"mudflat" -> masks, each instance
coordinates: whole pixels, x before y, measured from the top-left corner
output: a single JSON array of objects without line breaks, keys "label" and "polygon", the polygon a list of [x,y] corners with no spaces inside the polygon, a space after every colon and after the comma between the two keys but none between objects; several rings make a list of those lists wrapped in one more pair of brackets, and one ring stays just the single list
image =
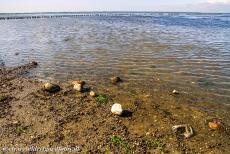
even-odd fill
[{"label": "mudflat", "polygon": [[[80,92],[75,91],[71,82],[57,83],[61,88],[59,91],[50,93],[44,89],[44,83],[34,78],[25,76],[25,74],[35,67],[37,67],[37,63],[30,63],[22,66],[11,68],[1,67],[0,74],[0,148],[18,148],[37,147],[44,148],[65,147],[74,149],[80,153],[228,153],[230,150],[230,106],[222,104],[213,104],[208,102],[209,98],[191,93],[173,93],[172,89],[167,88],[167,85],[163,83],[155,83],[158,90],[149,92],[133,90],[126,86],[125,81],[118,84],[96,85],[86,85],[87,89]],[[110,108],[115,103],[120,103],[125,112],[120,116],[112,115]],[[89,95],[89,88],[97,93],[96,98]],[[192,129],[192,132],[185,127],[181,127],[173,130],[177,125],[184,125]],[[192,134],[186,137],[186,133]]]}]

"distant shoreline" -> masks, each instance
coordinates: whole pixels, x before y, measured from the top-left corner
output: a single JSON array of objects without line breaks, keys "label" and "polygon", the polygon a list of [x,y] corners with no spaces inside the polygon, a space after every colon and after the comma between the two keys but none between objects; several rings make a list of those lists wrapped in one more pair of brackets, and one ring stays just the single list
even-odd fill
[{"label": "distant shoreline", "polygon": [[0,13],[0,20],[20,19],[28,19],[47,18],[54,18],[73,17],[82,17],[87,16],[85,17],[96,16],[127,16],[140,17],[138,16],[149,17],[155,15],[167,16],[182,15],[180,14],[191,15],[215,15],[230,14],[230,13],[211,13],[191,12],[162,12],[136,11],[84,11],[80,12],[41,12],[21,13]]},{"label": "distant shoreline", "polygon": [[185,12],[181,11],[183,12],[165,11],[78,11],[74,12],[70,11],[71,12],[65,11],[60,11],[62,12],[55,11],[53,12],[0,12],[0,14],[67,14],[72,13],[70,14],[83,13],[178,13],[199,14],[230,14],[230,12],[192,12],[194,11],[189,12]]}]

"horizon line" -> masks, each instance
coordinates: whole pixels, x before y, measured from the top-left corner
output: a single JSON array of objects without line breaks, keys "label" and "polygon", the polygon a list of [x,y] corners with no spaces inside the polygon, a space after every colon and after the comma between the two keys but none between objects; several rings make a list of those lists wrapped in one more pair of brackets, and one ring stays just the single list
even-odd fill
[{"label": "horizon line", "polygon": [[100,13],[129,13],[127,12],[134,13],[190,13],[207,14],[229,14],[230,12],[207,12],[185,11],[99,11],[95,10],[97,11],[43,11],[27,12],[0,12],[0,14],[31,14],[48,13],[95,13],[93,12]]}]

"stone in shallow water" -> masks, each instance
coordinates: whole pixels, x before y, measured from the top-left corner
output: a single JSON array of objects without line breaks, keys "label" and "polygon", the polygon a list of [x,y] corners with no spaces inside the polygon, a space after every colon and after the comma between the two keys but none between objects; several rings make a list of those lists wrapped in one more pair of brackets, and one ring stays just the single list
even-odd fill
[{"label": "stone in shallow water", "polygon": [[19,52],[17,52],[16,51],[15,56],[18,56],[19,54]]},{"label": "stone in shallow water", "polygon": [[199,86],[200,86],[203,87],[201,86],[206,87],[214,86],[217,85],[213,82],[208,80],[210,79],[207,78],[202,78],[197,81]]},{"label": "stone in shallow water", "polygon": [[35,66],[39,64],[35,61],[30,62]]},{"label": "stone in shallow water", "polygon": [[56,92],[60,90],[60,88],[57,84],[49,83],[45,83],[44,86],[45,90],[49,92]]},{"label": "stone in shallow water", "polygon": [[114,77],[112,77],[111,80],[112,83],[115,84],[122,81],[120,77],[116,76]]},{"label": "stone in shallow water", "polygon": [[174,89],[173,92],[173,94],[179,94],[179,92],[178,91]]}]

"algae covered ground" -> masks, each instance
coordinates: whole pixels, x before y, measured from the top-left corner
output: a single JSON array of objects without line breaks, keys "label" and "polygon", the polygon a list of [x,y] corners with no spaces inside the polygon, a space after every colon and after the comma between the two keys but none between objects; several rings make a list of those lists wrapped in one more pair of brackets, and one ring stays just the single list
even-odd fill
[{"label": "algae covered ground", "polygon": [[[222,104],[209,104],[209,98],[204,95],[197,95],[184,93],[174,94],[167,84],[156,82],[156,91],[152,91],[133,90],[124,82],[115,85],[113,84],[102,85],[98,84],[92,85],[86,83],[87,89],[82,92],[76,92],[73,88],[72,82],[58,83],[61,88],[60,92],[50,93],[43,89],[44,83],[33,78],[24,77],[26,73],[38,65],[31,63],[26,65],[13,68],[1,67],[0,73],[0,148],[6,152],[6,148],[17,148],[38,147],[45,149],[50,153],[112,153],[192,153],[229,153],[230,149],[230,106]],[[189,138],[185,138],[183,134],[185,130],[173,131],[171,127],[182,124],[189,124],[195,133]],[[120,103],[125,111],[122,116],[116,116],[111,113],[110,108],[115,103]],[[209,127],[208,123],[214,120],[218,120],[221,124],[220,128],[214,130]],[[98,95],[97,97],[91,97],[88,92],[91,87]],[[68,150],[59,148],[59,151],[50,151],[47,149],[56,147],[69,148]],[[30,152],[36,153],[36,150],[30,149]]]}]

